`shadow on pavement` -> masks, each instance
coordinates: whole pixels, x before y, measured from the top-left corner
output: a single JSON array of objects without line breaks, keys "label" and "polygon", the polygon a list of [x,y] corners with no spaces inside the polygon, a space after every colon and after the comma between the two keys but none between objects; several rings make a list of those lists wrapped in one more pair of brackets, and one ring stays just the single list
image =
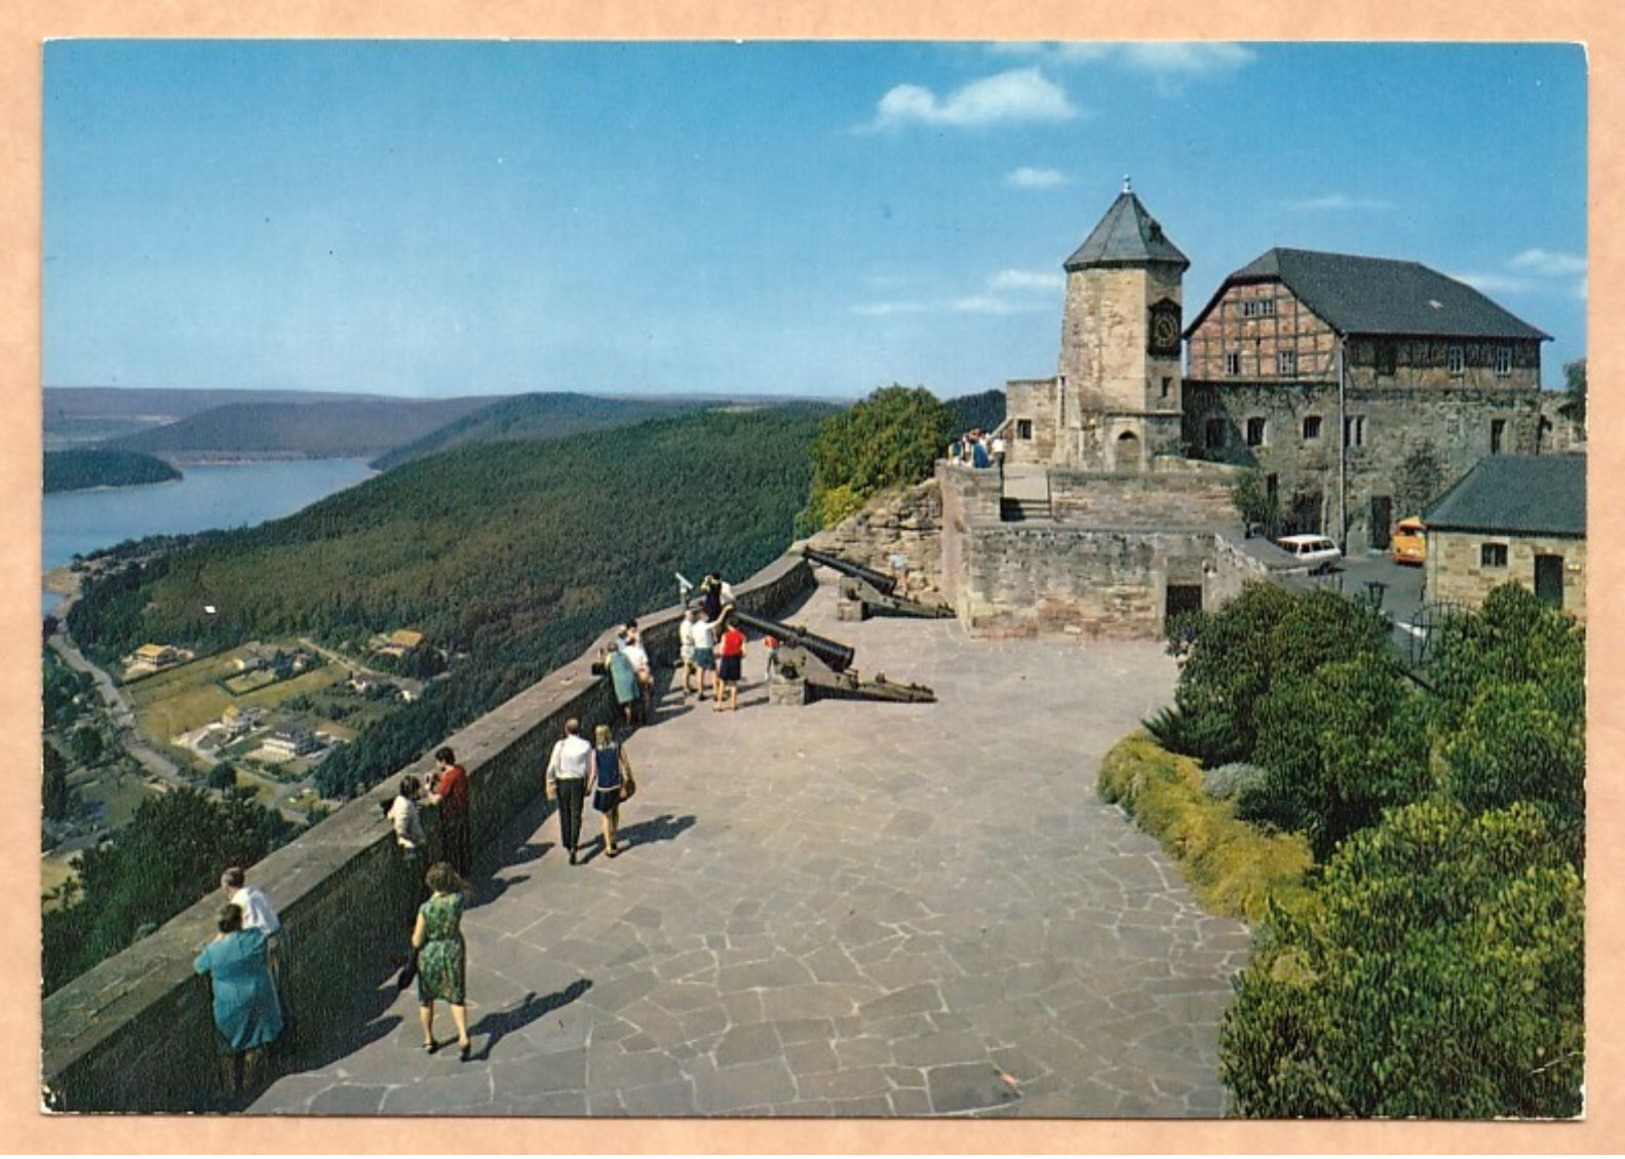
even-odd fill
[{"label": "shadow on pavement", "polygon": [[473,1057],[483,1061],[489,1059],[496,1045],[502,1038],[531,1024],[553,1011],[574,1002],[587,992],[594,984],[588,979],[579,979],[562,990],[545,998],[538,998],[534,992],[528,993],[518,1006],[510,1010],[494,1012],[486,1015],[468,1029],[470,1038],[483,1036],[484,1043],[479,1053]]},{"label": "shadow on pavement", "polygon": [[654,818],[623,826],[619,830],[620,840],[633,846],[674,839],[696,824],[696,817],[691,814],[677,817],[667,813]]}]

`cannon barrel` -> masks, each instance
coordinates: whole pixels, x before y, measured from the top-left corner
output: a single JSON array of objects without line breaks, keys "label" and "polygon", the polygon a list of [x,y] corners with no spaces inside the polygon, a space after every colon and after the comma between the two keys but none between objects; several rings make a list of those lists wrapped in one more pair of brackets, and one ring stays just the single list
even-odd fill
[{"label": "cannon barrel", "polygon": [[853,563],[840,557],[808,547],[803,547],[802,554],[809,562],[829,567],[846,576],[866,582],[883,595],[890,596],[894,594],[897,584],[896,579],[858,564]]},{"label": "cannon barrel", "polygon": [[741,625],[763,634],[775,636],[782,645],[799,646],[816,656],[837,674],[844,671],[851,665],[856,653],[851,647],[818,635],[803,628],[756,616],[735,606],[731,612],[733,619]]}]

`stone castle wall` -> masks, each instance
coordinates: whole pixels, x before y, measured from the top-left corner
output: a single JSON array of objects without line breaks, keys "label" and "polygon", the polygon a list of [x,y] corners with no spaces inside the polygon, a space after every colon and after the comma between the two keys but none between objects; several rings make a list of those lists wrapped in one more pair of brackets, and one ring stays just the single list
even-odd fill
[{"label": "stone castle wall", "polygon": [[[211,894],[124,951],[63,986],[43,1001],[43,1082],[46,1105],[53,1110],[170,1112],[202,1109],[219,1081],[213,1063],[216,1042],[208,986],[191,971],[198,950],[212,938],[220,896]],[[278,907],[288,944],[284,974],[296,1023],[272,1052],[318,1062],[355,1044],[338,1036],[354,1033],[356,1004],[385,980],[392,955],[406,947],[418,882],[404,873],[382,808],[394,795],[398,776],[392,776],[248,870]],[[541,803],[544,761],[569,716],[590,724],[610,722],[614,705],[608,681],[589,672],[608,633],[581,656],[447,739],[469,774],[475,847],[488,846],[510,822]],[[785,555],[734,589],[740,607],[774,619],[814,585],[810,569],[799,556]],[[675,653],[679,607],[639,618],[656,664]],[[399,771],[425,774],[434,766],[426,757]]]},{"label": "stone castle wall", "polygon": [[1153,473],[1106,473],[1053,469],[1048,473],[1052,513],[1058,521],[1108,529],[1164,530],[1190,528],[1242,531],[1242,526],[1231,497],[1230,485],[1239,472],[1216,464],[1185,463],[1179,460],[1156,459]]},{"label": "stone castle wall", "polygon": [[901,557],[905,562],[909,595],[941,591],[942,577],[941,527],[943,518],[940,486],[935,478],[910,487],[894,489],[874,497],[861,509],[834,527],[814,534],[808,542],[809,546],[887,575],[896,574],[892,558]]}]

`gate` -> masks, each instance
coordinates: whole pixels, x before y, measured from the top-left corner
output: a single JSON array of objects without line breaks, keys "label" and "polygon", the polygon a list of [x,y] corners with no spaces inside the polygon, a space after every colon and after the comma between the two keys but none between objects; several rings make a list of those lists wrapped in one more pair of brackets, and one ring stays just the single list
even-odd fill
[{"label": "gate", "polygon": [[1435,634],[1440,626],[1450,617],[1467,614],[1470,610],[1466,605],[1454,602],[1440,602],[1422,605],[1407,624],[1395,625],[1407,634],[1407,660],[1413,670],[1423,670],[1430,660]]}]

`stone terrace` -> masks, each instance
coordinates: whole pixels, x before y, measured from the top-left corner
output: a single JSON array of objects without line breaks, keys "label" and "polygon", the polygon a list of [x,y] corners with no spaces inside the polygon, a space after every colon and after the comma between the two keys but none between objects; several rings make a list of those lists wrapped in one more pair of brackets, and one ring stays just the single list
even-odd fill
[{"label": "stone terrace", "polygon": [[[611,861],[598,850],[596,815],[588,811],[589,860],[572,869],[559,848],[556,821],[537,806],[516,819],[481,871],[479,903],[465,917],[474,1059],[422,1054],[414,1000],[379,978],[344,1046],[314,1068],[281,1075],[249,1108],[252,1114],[533,1116],[872,1116],[1213,1117],[1225,1107],[1216,1073],[1218,1023],[1250,944],[1244,925],[1204,913],[1152,840],[1094,794],[1095,773],[1106,749],[1170,697],[1176,670],[1157,644],[1046,639],[970,640],[956,622],[891,619],[836,623],[833,586],[823,586],[791,620],[855,647],[859,669],[932,685],[940,701],[926,706],[825,700],[803,708],[767,706],[762,645],[753,643],[739,712],[721,715],[669,691],[655,721],[627,741],[641,791],[622,811],[629,852]],[[452,1038],[449,1012],[439,1007],[437,1037]]]}]

